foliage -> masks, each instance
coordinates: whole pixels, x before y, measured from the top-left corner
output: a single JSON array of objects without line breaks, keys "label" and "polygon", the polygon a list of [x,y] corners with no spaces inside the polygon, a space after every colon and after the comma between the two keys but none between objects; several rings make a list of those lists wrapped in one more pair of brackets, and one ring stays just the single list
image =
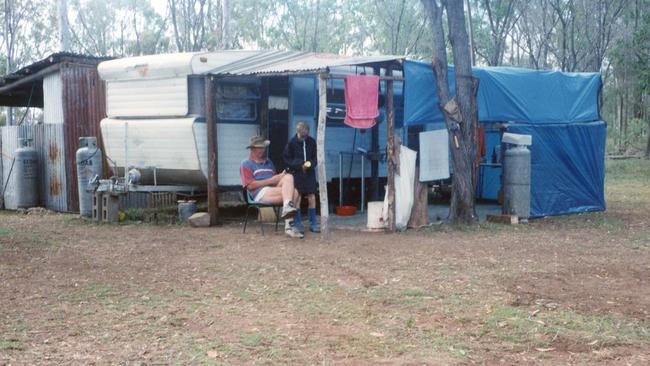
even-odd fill
[{"label": "foliage", "polygon": [[[417,0],[171,0],[67,0],[71,52],[119,57],[170,52],[213,50],[222,48],[273,49],[324,52],[349,55],[394,54],[427,59],[432,56],[433,42],[422,4]],[[648,115],[648,91],[650,87],[650,0],[464,0],[472,14],[470,30],[476,65],[504,65],[568,71],[602,71],[604,81],[603,116],[610,124],[608,140],[612,152],[631,153],[645,149],[650,153],[648,134],[650,119]],[[6,0],[0,10],[0,74],[4,74],[48,55],[58,49],[57,1],[37,0]],[[229,24],[224,24],[224,12],[228,15]],[[226,28],[230,41],[223,40]]]}]

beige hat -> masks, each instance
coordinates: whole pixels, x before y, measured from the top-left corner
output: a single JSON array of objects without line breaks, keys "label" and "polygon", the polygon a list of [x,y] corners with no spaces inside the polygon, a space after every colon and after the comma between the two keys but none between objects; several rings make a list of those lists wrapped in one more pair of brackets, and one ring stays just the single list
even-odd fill
[{"label": "beige hat", "polygon": [[250,138],[249,144],[246,148],[264,148],[270,145],[270,141],[265,139],[261,136],[254,136]]}]

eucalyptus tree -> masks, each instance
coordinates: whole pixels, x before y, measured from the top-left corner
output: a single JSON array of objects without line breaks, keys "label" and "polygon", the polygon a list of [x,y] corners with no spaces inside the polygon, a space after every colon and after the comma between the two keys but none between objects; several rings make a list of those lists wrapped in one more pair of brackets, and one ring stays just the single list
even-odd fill
[{"label": "eucalyptus tree", "polygon": [[[474,164],[476,153],[476,141],[478,121],[478,113],[476,99],[478,84],[472,76],[470,47],[462,1],[452,0],[421,0],[427,12],[433,38],[432,68],[437,80],[437,88],[440,108],[443,113],[449,134],[450,147],[454,171],[452,178],[452,195],[449,213],[449,221],[453,224],[474,224],[478,222],[474,204],[474,195],[476,183],[476,168]],[[447,65],[448,61],[443,20],[443,10],[447,13],[448,37],[451,43],[455,72],[456,97],[452,97],[449,90]]]}]

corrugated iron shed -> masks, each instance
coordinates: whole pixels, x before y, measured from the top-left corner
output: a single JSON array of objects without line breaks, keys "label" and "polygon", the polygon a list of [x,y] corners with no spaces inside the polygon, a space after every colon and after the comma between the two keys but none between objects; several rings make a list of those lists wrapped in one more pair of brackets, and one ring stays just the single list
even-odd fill
[{"label": "corrugated iron shed", "polygon": [[[44,107],[44,79],[52,77],[55,82],[47,83],[48,93],[58,97],[49,99],[47,109],[57,113],[47,114],[46,124],[33,126],[35,131],[40,131],[41,138],[35,140],[35,148],[41,153],[41,165],[48,168],[42,172],[42,201],[47,207],[60,211],[78,211],[78,198],[75,155],[79,145],[79,136],[97,136],[101,149],[100,121],[105,115],[105,84],[99,77],[96,64],[109,58],[78,55],[69,53],[57,53],[6,76],[0,82],[0,106]],[[14,143],[15,138],[3,133],[3,143]],[[9,126],[6,131],[12,130],[13,126]]]}]

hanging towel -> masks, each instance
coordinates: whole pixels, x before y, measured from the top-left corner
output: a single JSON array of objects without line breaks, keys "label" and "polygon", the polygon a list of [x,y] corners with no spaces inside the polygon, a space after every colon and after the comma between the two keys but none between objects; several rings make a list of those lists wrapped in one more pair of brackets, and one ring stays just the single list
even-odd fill
[{"label": "hanging towel", "polygon": [[450,177],[450,171],[449,146],[448,133],[446,129],[428,131],[419,133],[420,161],[420,182],[426,182],[436,180],[446,179]]},{"label": "hanging towel", "polygon": [[379,115],[378,111],[379,77],[375,75],[362,76],[352,75],[347,75],[345,81],[345,86],[344,90],[345,94],[346,112],[344,123],[351,127],[365,129],[375,126],[375,118]]}]

